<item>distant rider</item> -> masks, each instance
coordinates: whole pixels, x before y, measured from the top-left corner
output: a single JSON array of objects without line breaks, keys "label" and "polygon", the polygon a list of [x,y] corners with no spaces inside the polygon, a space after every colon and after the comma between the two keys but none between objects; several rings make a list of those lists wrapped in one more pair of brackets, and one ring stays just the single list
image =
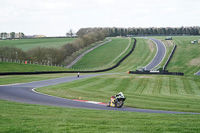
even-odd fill
[{"label": "distant rider", "polygon": [[81,76],[80,75],[80,73],[78,71],[77,77]]}]

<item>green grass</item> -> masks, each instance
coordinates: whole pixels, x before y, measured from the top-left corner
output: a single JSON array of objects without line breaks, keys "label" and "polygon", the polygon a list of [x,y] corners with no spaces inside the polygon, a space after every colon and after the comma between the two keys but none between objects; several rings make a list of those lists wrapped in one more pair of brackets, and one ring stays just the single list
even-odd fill
[{"label": "green grass", "polygon": [[[74,69],[84,69],[82,70],[89,69],[98,69],[107,68],[115,64],[116,64],[116,62],[124,56],[125,55],[123,55],[116,60],[114,59],[118,56],[126,49],[129,43],[129,39],[127,38],[112,38],[112,41],[103,45],[96,49],[95,49],[87,54],[79,60],[76,64],[71,67]],[[128,48],[131,49],[131,47]],[[112,61],[115,60],[114,62]]]},{"label": "green grass", "polygon": [[25,51],[35,47],[41,46],[44,47],[52,47],[59,48],[63,45],[71,42],[75,40],[75,38],[41,38],[39,39],[27,39],[11,40],[0,40],[0,47],[5,46],[14,46],[18,48],[20,48]]},{"label": "green grass", "polygon": [[69,71],[69,69],[63,67],[47,66],[32,64],[26,64],[16,63],[0,62],[0,72],[28,72],[43,71]]},{"label": "green grass", "polygon": [[125,102],[125,106],[148,109],[165,110],[175,111],[196,112],[200,112],[200,78],[193,76],[192,77],[186,76],[172,76],[140,75],[116,74],[114,75],[107,75],[85,79],[80,80],[68,83],[40,88],[37,89],[37,91],[47,94],[70,99],[76,99],[80,97],[84,100],[89,100],[101,102],[108,102],[111,96],[121,91],[124,93],[127,98]]},{"label": "green grass", "polygon": [[83,133],[85,132],[89,133],[100,132],[117,132],[119,133],[124,132],[129,133],[138,132],[147,133],[151,132],[155,133],[166,132],[180,133],[195,132],[200,132],[200,120],[200,115],[180,114],[162,114],[140,113],[131,112],[109,111],[93,110],[81,109],[77,109],[57,107],[45,106],[26,104],[17,103],[5,101],[0,100],[0,132],[5,133],[17,133],[28,132],[32,133],[47,132],[51,132],[58,133],[65,132],[70,133],[75,132],[75,133],[79,132]]}]

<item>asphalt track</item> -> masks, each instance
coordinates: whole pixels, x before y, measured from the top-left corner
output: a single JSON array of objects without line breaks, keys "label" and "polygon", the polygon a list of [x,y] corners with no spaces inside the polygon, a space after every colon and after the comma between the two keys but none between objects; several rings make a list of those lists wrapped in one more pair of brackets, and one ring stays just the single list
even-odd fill
[{"label": "asphalt track", "polygon": [[156,44],[157,48],[157,52],[153,60],[146,66],[145,65],[145,70],[151,70],[160,64],[164,58],[166,53],[166,48],[164,44],[162,44],[164,43],[156,39],[150,38],[146,38],[151,40]]},{"label": "asphalt track", "polygon": [[200,75],[200,69],[198,72],[193,75]]},{"label": "asphalt track", "polygon": [[69,82],[85,78],[87,78],[102,75],[107,75],[105,74],[91,74],[89,75],[81,75],[79,78],[75,76],[60,78],[48,80],[33,82],[20,84],[12,85],[0,86],[0,99],[10,101],[18,102],[22,103],[35,104],[43,105],[56,106],[62,107],[79,108],[89,109],[100,110],[104,110],[123,111],[137,112],[150,113],[160,113],[179,114],[200,114],[200,113],[179,112],[171,111],[151,110],[145,109],[129,108],[125,107],[119,108],[107,107],[103,105],[88,103],[77,101],[66,99],[61,98],[47,95],[36,92],[33,90],[36,88],[53,85]]}]

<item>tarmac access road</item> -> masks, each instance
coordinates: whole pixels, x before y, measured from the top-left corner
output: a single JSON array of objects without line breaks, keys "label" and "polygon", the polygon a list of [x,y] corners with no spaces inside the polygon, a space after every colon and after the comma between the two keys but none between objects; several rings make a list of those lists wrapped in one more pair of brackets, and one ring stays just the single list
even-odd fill
[{"label": "tarmac access road", "polygon": [[57,97],[39,93],[34,91],[35,88],[59,84],[67,82],[69,82],[81,79],[86,78],[103,75],[107,75],[105,74],[91,74],[89,75],[81,75],[79,78],[75,76],[60,78],[48,80],[34,82],[19,84],[8,85],[4,85],[0,86],[0,99],[10,101],[32,104],[44,105],[55,106],[63,107],[78,108],[90,109],[97,110],[103,110],[122,111],[138,112],[149,113],[158,113],[187,114],[200,114],[200,113],[179,112],[171,111],[151,110],[145,109],[129,108],[125,107],[119,108],[108,107],[105,105],[94,104],[71,100]]},{"label": "tarmac access road", "polygon": [[158,39],[151,38],[147,38],[145,39],[150,39],[151,40],[155,43],[157,48],[157,52],[153,60],[146,66],[145,65],[145,70],[149,70],[149,71],[156,67],[161,63],[165,56],[166,52],[166,48],[162,41],[156,40]]}]

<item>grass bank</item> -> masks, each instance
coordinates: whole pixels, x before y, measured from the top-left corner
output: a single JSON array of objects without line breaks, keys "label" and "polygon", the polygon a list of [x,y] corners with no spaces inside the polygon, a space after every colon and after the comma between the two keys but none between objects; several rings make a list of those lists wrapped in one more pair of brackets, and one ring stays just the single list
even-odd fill
[{"label": "grass bank", "polygon": [[26,132],[34,133],[37,132],[52,132],[56,133],[65,132],[71,133],[72,132],[85,132],[89,133],[100,132],[125,132],[129,133],[136,132],[144,132],[142,133],[153,132],[157,133],[164,132],[175,132],[179,133],[186,132],[200,132],[200,120],[200,115],[180,114],[160,114],[142,113],[110,111],[91,110],[83,109],[77,109],[57,107],[45,106],[26,104],[17,103],[5,101],[0,100],[0,126],[0,131],[4,133],[8,133],[13,132],[17,133]]},{"label": "grass bank", "polygon": [[[115,64],[117,64],[115,63],[124,56],[124,54],[119,57],[118,57],[128,46],[130,47],[129,48],[126,53],[129,51],[130,51],[132,45],[133,45],[133,41],[132,44],[130,46],[129,45],[130,41],[128,38],[112,38],[111,37],[112,41],[101,46],[88,53],[79,60],[76,64],[71,67],[74,69],[89,70],[93,70],[106,68],[110,67]],[[117,57],[119,58],[116,58]]]}]

